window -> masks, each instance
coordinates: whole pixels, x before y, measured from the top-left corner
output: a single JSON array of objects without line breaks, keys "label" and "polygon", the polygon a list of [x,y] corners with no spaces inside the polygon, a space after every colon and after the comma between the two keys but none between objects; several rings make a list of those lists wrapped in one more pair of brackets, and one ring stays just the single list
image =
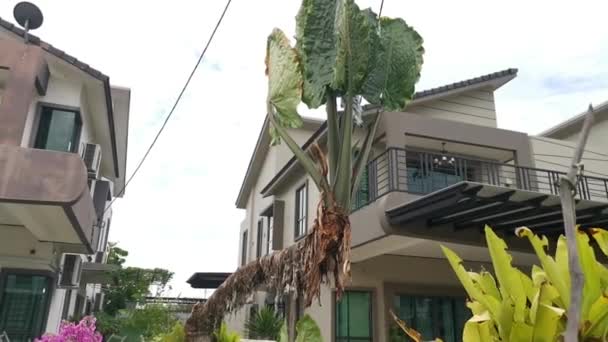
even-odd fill
[{"label": "window", "polygon": [[82,123],[78,112],[43,106],[41,110],[38,128],[34,146],[35,148],[66,152],[75,152],[77,151]]},{"label": "window", "polygon": [[308,209],[307,201],[308,194],[307,192],[308,188],[306,183],[296,190],[295,207],[295,239],[299,238],[305,235],[307,231],[307,211]]},{"label": "window", "polygon": [[248,232],[246,231],[244,231],[242,235],[242,241],[241,260],[241,265],[245,265],[247,262],[247,250],[248,236]]},{"label": "window", "polygon": [[373,341],[372,299],[371,292],[361,291],[346,291],[340,301],[336,304],[335,319],[335,338],[336,342],[353,342],[358,341],[369,342]]},{"label": "window", "polygon": [[8,272],[3,275],[2,280],[2,286],[0,294],[0,332],[5,331],[12,342],[30,341],[41,335],[45,326],[51,294],[51,278],[47,276],[22,273],[14,273]]},{"label": "window", "polygon": [[258,221],[257,230],[256,252],[256,258],[260,258],[262,254],[263,232],[263,219],[259,219]]},{"label": "window", "polygon": [[274,219],[272,215],[267,217],[267,226],[266,247],[266,254],[270,254],[273,250],[273,236],[274,232],[273,229]]},{"label": "window", "polygon": [[[461,341],[462,333],[462,328],[467,320],[470,318],[470,313],[466,307],[464,298],[454,297],[410,296],[408,295],[399,295],[394,297],[394,305],[396,309],[396,314],[410,326],[422,334],[424,340],[431,340],[435,338],[440,338],[446,342],[454,342]],[[409,342],[410,340],[403,336],[402,339],[397,341]]]}]

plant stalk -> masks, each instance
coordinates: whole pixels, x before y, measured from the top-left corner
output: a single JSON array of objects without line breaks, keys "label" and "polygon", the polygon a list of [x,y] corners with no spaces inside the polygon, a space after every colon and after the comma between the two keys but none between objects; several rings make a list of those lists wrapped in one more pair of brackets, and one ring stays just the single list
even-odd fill
[{"label": "plant stalk", "polygon": [[564,222],[564,227],[567,243],[569,268],[571,276],[571,298],[567,313],[567,324],[564,339],[565,342],[578,342],[582,302],[582,295],[584,284],[584,275],[581,267],[577,243],[577,235],[575,203],[574,197],[577,173],[581,170],[580,163],[593,121],[593,108],[590,104],[583,126],[576,149],[573,156],[572,163],[566,177],[560,178],[560,196]]}]

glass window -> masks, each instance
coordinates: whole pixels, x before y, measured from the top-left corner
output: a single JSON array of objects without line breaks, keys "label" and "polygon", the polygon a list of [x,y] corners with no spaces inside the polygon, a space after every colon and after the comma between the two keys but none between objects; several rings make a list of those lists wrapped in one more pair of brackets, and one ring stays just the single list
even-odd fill
[{"label": "glass window", "polygon": [[[456,342],[462,340],[462,329],[466,321],[470,318],[470,314],[467,309],[465,303],[465,298],[455,297],[410,296],[406,295],[397,295],[394,303],[397,315],[410,326],[422,334],[424,340],[432,340],[436,338],[440,338],[446,342]],[[400,338],[394,337],[395,341],[410,342],[410,339],[399,332]]]},{"label": "glass window", "polygon": [[241,259],[241,265],[245,265],[247,262],[247,254],[248,232],[246,231],[244,231],[242,237],[242,249],[241,254],[242,252]]},{"label": "glass window", "polygon": [[273,225],[274,223],[273,216],[268,216],[267,219],[267,229],[266,254],[270,254],[273,250]]},{"label": "glass window", "polygon": [[335,333],[336,333],[336,342],[373,341],[373,331],[372,308],[371,293],[363,291],[346,291],[340,301],[336,305],[336,315],[335,319],[336,325]]},{"label": "glass window", "polygon": [[0,295],[0,332],[6,332],[12,342],[31,341],[42,334],[47,318],[47,310],[50,302],[51,290],[51,278],[46,276],[26,274],[14,274],[8,273],[3,278],[3,283],[2,292]]},{"label": "glass window", "polygon": [[256,251],[256,256],[257,258],[261,257],[262,253],[263,233],[263,219],[259,219],[257,227],[257,232]]},{"label": "glass window", "polygon": [[42,107],[39,124],[34,147],[39,149],[43,149],[66,152],[75,152],[77,149],[78,141],[80,136],[81,124],[79,112],[62,110],[50,107]]},{"label": "glass window", "polygon": [[306,183],[296,191],[295,208],[295,238],[299,238],[306,234],[307,230],[307,193],[308,189]]}]

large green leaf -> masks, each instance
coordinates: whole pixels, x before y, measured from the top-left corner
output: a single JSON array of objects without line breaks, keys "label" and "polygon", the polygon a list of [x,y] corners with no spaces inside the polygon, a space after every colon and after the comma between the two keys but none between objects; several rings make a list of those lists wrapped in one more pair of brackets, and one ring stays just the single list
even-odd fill
[{"label": "large green leaf", "polygon": [[[302,88],[303,80],[296,50],[292,48],[286,35],[280,29],[274,29],[267,41],[266,70],[269,82],[268,99],[269,104],[273,106],[276,114],[277,122],[284,127],[299,128],[302,124],[302,120],[297,111],[297,107],[300,102],[302,95]],[[271,131],[273,139],[273,144],[279,143],[280,139],[274,127]]]},{"label": "large green leaf", "polygon": [[564,314],[566,310],[545,304],[540,304],[536,315],[536,319],[533,328],[533,333],[532,342],[554,342],[558,332],[559,321]]},{"label": "large green leaf", "polygon": [[302,63],[304,79],[303,100],[310,108],[316,108],[325,103],[328,87],[333,82],[337,51],[337,39],[335,27],[335,18],[337,6],[337,0],[303,0],[302,4],[296,19],[296,46]]},{"label": "large green leaf", "polygon": [[422,37],[402,19],[380,18],[380,43],[377,49],[377,54],[370,66],[370,70],[363,86],[363,95],[366,100],[373,104],[383,105],[387,111],[403,109],[412,98],[415,91],[415,86],[420,76],[424,51]]},{"label": "large green leaf", "polygon": [[297,335],[296,342],[321,342],[322,340],[320,329],[316,323],[309,315],[305,315],[304,317],[299,320],[296,326]]},{"label": "large green leaf", "polygon": [[[462,259],[454,252],[450,249],[444,246],[440,246],[443,252],[459,280],[470,298],[482,305],[485,310],[489,311],[490,314],[495,317],[499,314],[500,308],[500,301],[490,295],[485,295],[481,290],[474,282],[472,278],[462,265]],[[480,312],[480,308],[476,305],[474,312]]]},{"label": "large green leaf", "polygon": [[542,239],[537,236],[528,228],[523,227],[516,230],[516,235],[520,237],[527,237],[532,245],[535,252],[541,263],[543,269],[547,277],[559,293],[562,306],[566,309],[568,308],[570,301],[570,282],[566,282],[560,267],[558,267],[554,259],[547,255],[546,250],[548,246],[548,240],[544,235]]},{"label": "large green leaf", "polygon": [[338,0],[338,6],[336,16],[338,39],[338,46],[337,57],[334,80],[333,79],[332,88],[339,93],[344,94],[348,93],[352,96],[357,95],[361,93],[361,88],[369,70],[370,62],[373,62],[379,44],[377,15],[370,9],[363,10],[362,12],[353,0]]},{"label": "large green leaf", "polygon": [[287,323],[285,320],[284,322],[279,333],[279,338],[278,342],[288,342],[289,340],[288,338]]},{"label": "large green leaf", "polygon": [[600,276],[597,265],[598,265],[593,248],[589,245],[589,238],[586,232],[577,228],[577,234],[576,232],[579,260],[584,277],[583,300],[581,310],[581,318],[584,322],[588,318],[591,307],[596,300],[602,296],[602,291],[600,287]]},{"label": "large green leaf", "polygon": [[595,303],[591,307],[587,321],[587,324],[583,324],[584,327],[588,327],[583,331],[584,336],[588,336],[599,337],[608,329],[608,293],[605,293],[597,299]]},{"label": "large green leaf", "polygon": [[525,311],[527,295],[519,273],[511,264],[512,256],[506,252],[507,244],[495,234],[490,227],[486,226],[485,231],[487,243],[497,280],[499,284],[499,288],[503,299],[510,298],[513,302],[514,306],[514,321],[519,322],[524,322],[525,318]]}]

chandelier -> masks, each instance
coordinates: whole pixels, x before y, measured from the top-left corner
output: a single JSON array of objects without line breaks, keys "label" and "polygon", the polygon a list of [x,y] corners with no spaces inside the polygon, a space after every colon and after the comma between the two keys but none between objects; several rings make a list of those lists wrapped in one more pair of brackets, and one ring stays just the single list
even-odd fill
[{"label": "chandelier", "polygon": [[448,165],[453,166],[455,162],[455,158],[454,157],[450,157],[446,155],[447,153],[445,147],[446,143],[442,141],[442,145],[441,156],[436,156],[433,161],[436,167],[437,166],[443,166]]}]

